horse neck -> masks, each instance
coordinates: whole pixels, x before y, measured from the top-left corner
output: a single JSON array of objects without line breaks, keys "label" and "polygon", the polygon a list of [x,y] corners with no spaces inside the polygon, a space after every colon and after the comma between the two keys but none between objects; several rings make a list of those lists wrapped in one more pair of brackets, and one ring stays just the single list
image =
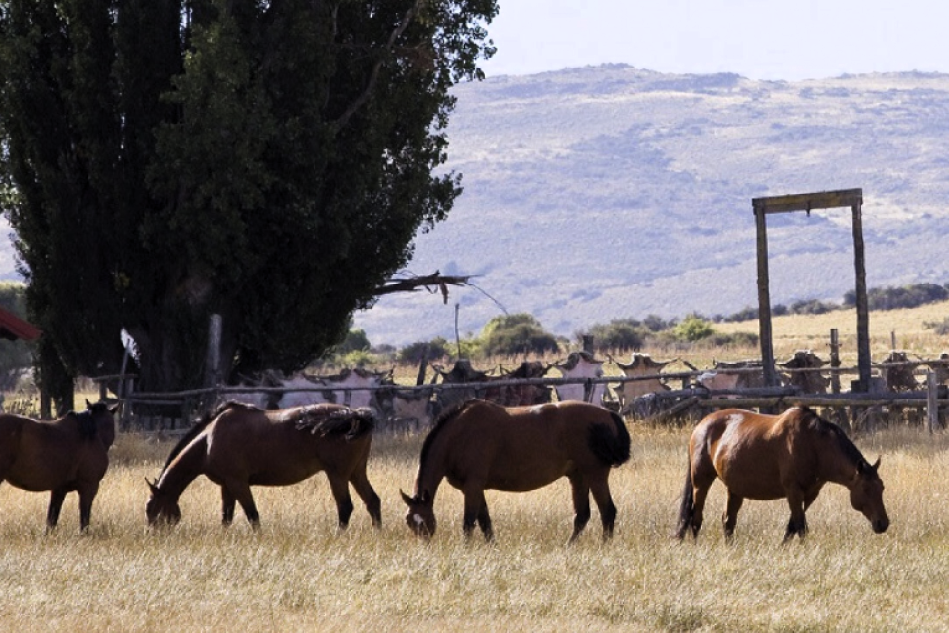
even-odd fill
[{"label": "horse neck", "polygon": [[163,471],[156,486],[164,493],[170,495],[177,499],[188,486],[199,476],[204,473],[204,456],[206,452],[206,441],[203,439],[195,441],[178,454]]},{"label": "horse neck", "polygon": [[846,450],[837,439],[832,439],[826,444],[824,458],[820,460],[821,477],[826,480],[843,486],[849,489],[852,485],[858,466],[857,458]]},{"label": "horse neck", "polygon": [[445,443],[437,440],[444,440],[444,437],[436,437],[423,451],[416,481],[415,496],[420,496],[423,492],[427,492],[429,500],[433,502],[438,488],[446,473],[445,454]]}]

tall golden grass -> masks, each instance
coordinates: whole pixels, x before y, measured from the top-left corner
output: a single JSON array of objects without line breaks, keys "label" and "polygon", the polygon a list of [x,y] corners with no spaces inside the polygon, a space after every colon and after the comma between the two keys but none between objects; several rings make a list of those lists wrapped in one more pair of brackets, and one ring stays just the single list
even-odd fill
[{"label": "tall golden grass", "polygon": [[[498,541],[487,545],[477,536],[467,543],[461,535],[462,495],[444,484],[435,506],[440,530],[430,542],[416,541],[404,524],[399,490],[412,488],[422,436],[415,435],[377,436],[368,474],[383,500],[384,529],[375,532],[359,500],[348,532],[337,533],[335,506],[323,475],[289,488],[255,489],[263,528],[252,533],[242,515],[228,531],[219,526],[219,489],[202,477],[182,497],[183,522],[174,530],[151,532],[144,530],[145,479],[156,477],[173,442],[135,434],[121,435],[111,453],[113,463],[94,506],[90,531],[80,536],[75,495],[68,497],[58,530],[48,536],[43,528],[48,495],[0,487],[0,631],[280,631],[293,630],[380,631],[469,629],[511,631],[946,631],[949,613],[945,590],[949,576],[949,494],[944,483],[949,467],[949,435],[898,426],[856,440],[869,459],[881,453],[891,529],[875,536],[862,516],[850,509],[846,490],[829,485],[808,513],[811,534],[803,541],[781,546],[787,511],[784,502],[747,502],[741,511],[735,541],[726,546],[716,520],[725,502],[720,483],[712,488],[704,531],[695,543],[671,540],[685,468],[686,428],[656,428],[633,423],[633,459],[612,474],[612,487],[619,510],[616,538],[602,544],[597,512],[578,544],[566,546],[573,518],[567,481],[526,494],[487,492]],[[949,342],[921,325],[926,321],[941,321],[949,310],[949,302],[915,310],[871,314],[873,357],[889,349],[893,331],[900,347],[924,356],[949,349]],[[855,362],[855,316],[840,312],[820,317],[779,317],[774,320],[776,354],[779,358],[803,347],[826,353],[829,329],[840,329],[845,362]],[[758,349],[653,350],[655,355],[683,356],[702,367],[713,358],[730,360],[758,356]],[[757,324],[716,324],[718,331],[757,331]]]},{"label": "tall golden grass", "polygon": [[531,494],[487,493],[498,540],[486,545],[478,535],[466,542],[461,533],[462,495],[444,484],[435,503],[440,529],[428,543],[414,539],[405,525],[399,488],[412,489],[422,437],[415,435],[377,436],[369,475],[383,500],[384,528],[375,532],[359,500],[349,531],[337,533],[334,503],[322,475],[290,488],[255,488],[263,529],[253,534],[242,515],[228,531],[219,526],[219,492],[207,479],[199,479],[182,495],[183,522],[174,530],[149,532],[144,529],[145,478],[155,477],[172,443],[136,435],[121,435],[94,507],[90,532],[79,535],[75,497],[69,496],[58,531],[45,536],[43,524],[47,496],[0,486],[0,629],[15,631],[272,631],[305,630],[360,631],[442,630],[621,631],[941,631],[949,620],[945,588],[949,575],[949,515],[944,478],[949,466],[949,437],[902,427],[857,439],[868,458],[883,454],[882,473],[892,526],[886,535],[874,535],[863,517],[850,509],[845,489],[829,485],[809,512],[810,535],[803,541],[781,546],[788,510],[783,502],[748,502],[742,510],[734,543],[725,545],[716,518],[724,504],[721,485],[714,486],[705,528],[696,543],[671,540],[685,468],[686,430],[632,425],[632,461],[613,472],[612,487],[619,510],[616,538],[603,544],[596,512],[586,532],[572,548],[565,545],[573,520],[566,480]]}]

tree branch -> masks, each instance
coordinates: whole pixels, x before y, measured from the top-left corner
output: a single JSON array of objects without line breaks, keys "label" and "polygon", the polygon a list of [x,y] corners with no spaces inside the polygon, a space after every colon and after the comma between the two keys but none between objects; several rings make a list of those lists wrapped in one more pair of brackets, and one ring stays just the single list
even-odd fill
[{"label": "tree branch", "polygon": [[400,38],[419,12],[423,0],[416,0],[406,12],[402,19],[391,32],[385,46],[380,53],[371,70],[369,79],[363,91],[333,123],[334,128],[338,131],[346,126],[355,113],[367,103],[371,96],[377,82],[380,70],[387,54],[393,51],[396,41]]},{"label": "tree branch", "polygon": [[448,285],[464,286],[469,284],[470,276],[452,276],[442,275],[437,271],[431,275],[419,276],[403,279],[389,279],[382,285],[376,288],[375,292],[377,296],[399,292],[415,292],[421,287],[425,287],[431,294],[439,290],[443,297],[443,302],[447,304],[448,296]]}]

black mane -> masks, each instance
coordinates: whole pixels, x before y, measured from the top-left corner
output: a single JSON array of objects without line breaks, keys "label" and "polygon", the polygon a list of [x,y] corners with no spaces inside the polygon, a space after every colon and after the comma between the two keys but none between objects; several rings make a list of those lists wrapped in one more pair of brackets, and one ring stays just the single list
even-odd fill
[{"label": "black mane", "polygon": [[[434,421],[433,426],[424,440],[420,453],[418,479],[420,482],[422,478],[422,470],[427,462],[429,453],[434,440],[437,436],[448,424],[452,420],[471,405],[480,401],[476,399],[471,399],[461,402],[441,412]],[[416,491],[417,494],[422,491]]]},{"label": "black mane", "polygon": [[820,417],[809,408],[803,407],[804,414],[813,416],[811,422],[813,426],[820,434],[830,436],[837,446],[855,466],[865,465],[869,465],[864,456],[846,434],[843,429],[836,424]]}]

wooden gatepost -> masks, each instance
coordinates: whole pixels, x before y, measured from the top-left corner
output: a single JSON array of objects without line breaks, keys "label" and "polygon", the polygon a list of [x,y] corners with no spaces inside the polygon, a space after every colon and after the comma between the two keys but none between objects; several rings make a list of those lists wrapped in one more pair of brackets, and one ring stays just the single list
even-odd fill
[{"label": "wooden gatepost", "polygon": [[870,392],[871,364],[869,334],[869,323],[862,223],[862,188],[757,198],[752,200],[757,230],[757,253],[759,316],[759,329],[765,384],[769,386],[778,386],[778,379],[774,359],[771,304],[770,299],[766,218],[768,214],[799,211],[805,211],[809,217],[811,210],[844,207],[850,207],[852,211],[852,228],[854,247],[854,258],[859,382],[855,391],[866,393]]}]

